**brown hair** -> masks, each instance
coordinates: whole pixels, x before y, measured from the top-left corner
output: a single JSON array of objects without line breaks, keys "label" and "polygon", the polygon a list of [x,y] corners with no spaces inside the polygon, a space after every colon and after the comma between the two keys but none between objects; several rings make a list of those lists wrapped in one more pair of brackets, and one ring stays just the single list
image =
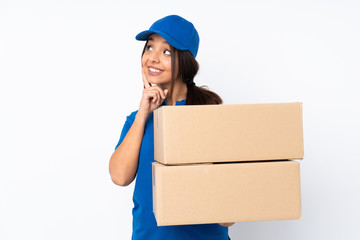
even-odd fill
[{"label": "brown hair", "polygon": [[[204,86],[199,87],[194,84],[194,78],[197,73],[199,69],[199,65],[195,58],[191,54],[188,50],[183,51],[179,50],[176,50],[178,56],[179,76],[186,85],[188,89],[187,93],[186,104],[189,105],[195,105],[218,104],[222,104],[222,100],[219,95],[209,90]],[[171,60],[174,62],[176,60]]]},{"label": "brown hair", "polygon": [[[171,57],[172,77],[171,86],[168,93],[168,96],[172,96],[173,89],[175,80],[180,77],[182,81],[186,84],[187,90],[186,105],[198,105],[221,104],[223,102],[220,96],[214,92],[208,90],[206,86],[199,87],[194,84],[194,78],[197,73],[199,69],[199,65],[195,58],[191,54],[188,50],[180,50],[173,48],[170,44],[172,56]],[[178,60],[178,76],[175,76],[176,60]],[[142,52],[142,56],[144,53],[147,45],[147,41]]]}]

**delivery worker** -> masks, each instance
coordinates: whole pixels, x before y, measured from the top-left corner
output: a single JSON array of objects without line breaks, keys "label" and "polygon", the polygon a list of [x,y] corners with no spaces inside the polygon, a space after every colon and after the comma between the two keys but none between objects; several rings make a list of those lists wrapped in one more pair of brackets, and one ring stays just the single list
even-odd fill
[{"label": "delivery worker", "polygon": [[110,160],[109,169],[111,177],[114,183],[121,186],[127,186],[136,178],[133,196],[133,227],[132,240],[228,240],[228,227],[232,223],[170,226],[158,227],[153,213],[152,204],[152,163],[154,159],[153,111],[163,105],[177,105],[222,104],[222,99],[215,93],[195,85],[194,78],[198,71],[199,67],[195,58],[197,54],[199,45],[199,35],[192,23],[179,16],[169,15],[155,22],[149,29],[138,34],[135,39],[142,41],[146,41],[141,60],[142,66],[142,78],[144,87],[138,110],[131,113],[127,118],[122,130],[120,139]]}]

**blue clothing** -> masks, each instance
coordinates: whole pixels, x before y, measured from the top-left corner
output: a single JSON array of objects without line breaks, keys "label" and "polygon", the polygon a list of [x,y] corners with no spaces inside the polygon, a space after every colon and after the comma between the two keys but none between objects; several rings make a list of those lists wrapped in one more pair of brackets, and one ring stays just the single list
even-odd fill
[{"label": "blue clothing", "polygon": [[[154,162],[154,141],[153,118],[153,113],[147,119],[139,156],[139,160],[137,174],[133,198],[134,206],[132,211],[133,217],[133,229],[132,240],[228,240],[228,227],[224,227],[218,224],[185,225],[173,226],[164,226],[158,227],[155,218],[153,211],[152,186],[152,162]],[[128,116],[125,123],[118,143],[116,148],[120,145],[134,121],[137,111],[135,111]],[[176,105],[185,105],[186,100],[176,101]],[[163,104],[167,106],[166,99]]]}]

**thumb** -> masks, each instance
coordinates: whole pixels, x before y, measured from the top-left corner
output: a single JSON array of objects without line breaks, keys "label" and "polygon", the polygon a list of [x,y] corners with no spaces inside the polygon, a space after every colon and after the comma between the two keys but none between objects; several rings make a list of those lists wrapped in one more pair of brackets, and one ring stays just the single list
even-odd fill
[{"label": "thumb", "polygon": [[165,97],[166,97],[169,91],[167,90],[169,89],[164,89],[164,91]]}]

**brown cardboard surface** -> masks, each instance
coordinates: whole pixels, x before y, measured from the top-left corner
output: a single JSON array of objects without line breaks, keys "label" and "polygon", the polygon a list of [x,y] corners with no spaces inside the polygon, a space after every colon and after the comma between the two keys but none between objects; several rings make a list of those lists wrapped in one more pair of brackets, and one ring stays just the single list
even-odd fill
[{"label": "brown cardboard surface", "polygon": [[158,226],[232,222],[295,219],[301,218],[300,174],[299,163],[295,161],[268,161],[262,162],[215,164],[200,164],[173,166],[164,165],[157,162],[153,163],[153,208]]},{"label": "brown cardboard surface", "polygon": [[284,159],[302,159],[304,154],[303,147],[302,114],[302,103],[251,104],[221,105],[200,105],[178,106],[163,106],[154,111],[154,156],[156,161],[166,164],[182,164],[208,162],[231,162]]}]

